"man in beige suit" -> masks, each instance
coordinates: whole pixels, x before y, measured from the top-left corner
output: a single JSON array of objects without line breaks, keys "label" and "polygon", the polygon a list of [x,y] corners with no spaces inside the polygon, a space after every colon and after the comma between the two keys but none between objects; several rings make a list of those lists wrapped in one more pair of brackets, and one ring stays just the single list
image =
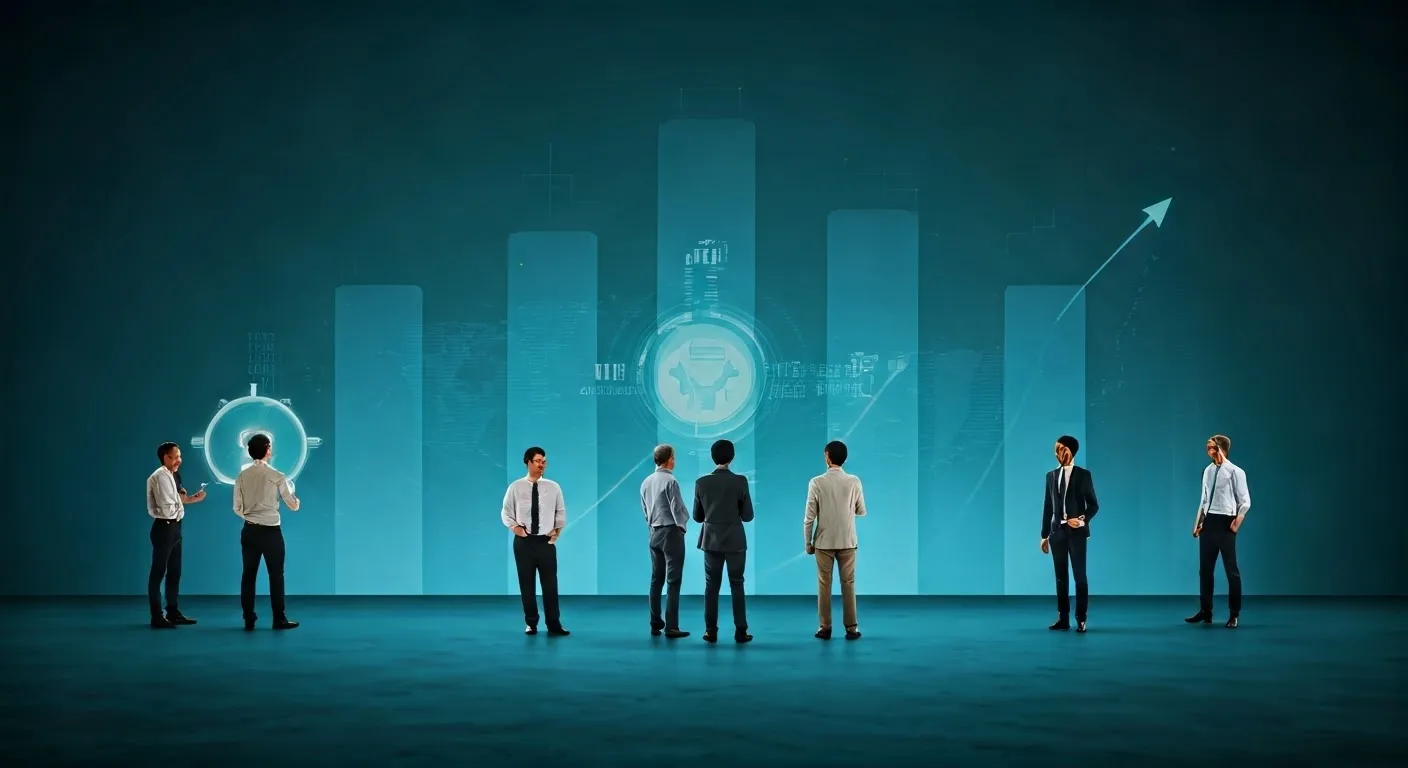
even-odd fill
[{"label": "man in beige suit", "polygon": [[860,478],[844,472],[843,466],[847,458],[847,447],[841,441],[832,441],[825,446],[824,455],[827,472],[810,480],[804,519],[804,540],[807,553],[815,555],[818,568],[818,610],[820,626],[814,637],[828,641],[832,633],[832,587],[833,563],[839,567],[846,639],[853,640],[861,637],[858,627],[855,587],[855,570],[858,541],[855,518],[867,514]]}]

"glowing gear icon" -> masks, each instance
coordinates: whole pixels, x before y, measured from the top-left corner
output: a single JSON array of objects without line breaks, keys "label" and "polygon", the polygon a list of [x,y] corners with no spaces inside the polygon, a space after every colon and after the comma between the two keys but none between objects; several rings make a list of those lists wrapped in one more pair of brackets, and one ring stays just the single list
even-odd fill
[{"label": "glowing gear icon", "polygon": [[294,412],[288,399],[278,400],[257,394],[257,384],[251,383],[249,395],[232,400],[220,400],[218,410],[208,425],[204,435],[192,438],[191,447],[203,450],[206,462],[212,474],[218,482],[231,486],[241,470],[252,463],[247,452],[247,441],[252,435],[261,433],[270,437],[275,447],[274,465],[282,471],[290,481],[296,478],[305,466],[311,450],[321,445],[322,439],[308,436],[303,423]]}]

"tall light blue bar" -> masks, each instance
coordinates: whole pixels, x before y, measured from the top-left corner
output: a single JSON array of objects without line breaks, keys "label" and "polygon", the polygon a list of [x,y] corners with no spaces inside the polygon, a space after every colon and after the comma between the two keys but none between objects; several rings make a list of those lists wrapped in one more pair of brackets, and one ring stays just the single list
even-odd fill
[{"label": "tall light blue bar", "polygon": [[[508,240],[507,315],[507,447],[505,484],[526,475],[522,454],[531,446],[543,447],[548,464],[545,476],[561,485],[565,501],[567,525],[557,543],[559,594],[594,595],[598,593],[598,495],[597,400],[582,392],[593,385],[598,339],[598,242],[595,233],[576,231],[539,231],[514,233]],[[506,593],[519,594],[510,531],[502,531],[509,551]],[[504,488],[491,491],[493,514],[498,514]]]},{"label": "tall light blue bar", "polygon": [[335,457],[334,580],[336,595],[418,595],[423,593],[423,303],[421,287],[397,285],[340,286],[336,292],[334,338]]},{"label": "tall light blue bar", "polygon": [[856,522],[860,541],[856,578],[858,592],[865,594],[914,595],[919,592],[919,481],[913,465],[918,447],[919,226],[917,214],[901,210],[846,210],[831,212],[827,222],[827,369],[825,381],[829,438],[845,441],[850,455],[844,469],[862,478],[869,514]]},{"label": "tall light blue bar", "polygon": [[[685,334],[696,349],[723,348],[723,359],[737,367],[754,366],[750,384],[724,386],[714,407],[727,409],[742,404],[739,414],[753,412],[762,396],[762,360],[749,352],[756,329],[756,126],[744,120],[674,120],[660,126],[658,153],[658,308],[661,325],[656,344],[673,348]],[[755,417],[736,422],[709,423],[721,413],[697,402],[663,398],[655,404],[664,412],[657,429],[659,441],[677,447],[676,473],[687,505],[692,505],[695,478],[714,470],[709,448],[716,439],[725,438],[734,441],[737,455],[731,469],[749,477],[756,515],[779,514],[762,502],[756,476]],[[699,526],[691,522],[682,590],[683,594],[703,594],[703,560],[695,546]],[[745,567],[745,593],[756,594],[758,565],[755,525],[747,524],[751,552]],[[642,586],[648,583],[649,567],[646,533],[642,525],[639,545],[640,559],[630,566],[640,569]],[[706,361],[698,364],[700,377],[717,378]],[[646,375],[665,380],[665,387],[672,386],[662,370],[647,370]],[[681,421],[697,420],[697,427],[682,428]]]},{"label": "tall light blue bar", "polygon": [[1089,468],[1086,435],[1086,303],[1082,292],[1061,317],[1062,310],[1079,290],[1079,286],[1011,286],[1006,289],[1004,300],[1004,522],[1004,593],[1008,595],[1049,595],[1054,591],[1054,574],[1051,559],[1039,552],[1043,507],[1045,474],[1055,468],[1054,447],[1057,438],[1067,433],[1083,443],[1076,462]]}]

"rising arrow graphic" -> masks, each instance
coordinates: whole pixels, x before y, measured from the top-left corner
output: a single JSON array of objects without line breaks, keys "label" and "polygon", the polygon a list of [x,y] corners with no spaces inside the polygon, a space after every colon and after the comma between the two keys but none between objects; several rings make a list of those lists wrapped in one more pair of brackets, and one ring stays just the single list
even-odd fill
[{"label": "rising arrow graphic", "polygon": [[[1077,290],[1056,317],[1038,359],[1038,373],[1061,320],[1085,290],[1096,278],[1124,249],[1135,237],[1152,223],[1160,228],[1173,198],[1169,198],[1142,209],[1147,218],[1124,241],[1085,281]],[[965,511],[977,494],[1001,454],[1009,433],[1010,427],[1004,430],[1003,437],[988,464],[977,480],[964,505]],[[1033,387],[1030,383],[1009,423],[1014,424],[1020,416]]]}]

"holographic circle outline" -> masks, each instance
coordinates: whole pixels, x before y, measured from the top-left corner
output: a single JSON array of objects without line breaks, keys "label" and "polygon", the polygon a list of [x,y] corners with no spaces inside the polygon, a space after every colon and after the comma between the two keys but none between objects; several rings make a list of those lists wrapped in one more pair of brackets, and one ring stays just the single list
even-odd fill
[{"label": "holographic circle outline", "polygon": [[[642,371],[642,397],[657,423],[683,438],[702,440],[716,439],[725,435],[732,435],[741,438],[753,432],[764,407],[768,385],[767,356],[757,331],[756,323],[747,323],[738,314],[724,306],[706,310],[677,310],[663,320],[657,319],[656,330],[645,339],[636,362],[637,370]],[[717,325],[728,329],[740,337],[751,349],[747,350],[754,358],[754,392],[750,393],[751,403],[727,419],[707,427],[684,421],[664,408],[658,395],[654,376],[649,367],[657,355],[664,340],[676,329],[687,325]]]},{"label": "holographic circle outline", "polygon": [[[290,419],[297,430],[299,450],[298,458],[291,470],[284,473],[286,478],[291,480],[297,477],[307,463],[309,455],[308,435],[302,422],[289,406],[275,399],[260,395],[246,395],[224,404],[209,421],[204,436],[203,451],[207,465],[220,483],[233,486],[235,478],[225,475],[217,464],[211,452],[212,437],[216,424],[230,411],[236,407],[249,402],[258,402],[262,405],[271,405]],[[253,427],[250,429],[267,431],[266,427]]]}]

